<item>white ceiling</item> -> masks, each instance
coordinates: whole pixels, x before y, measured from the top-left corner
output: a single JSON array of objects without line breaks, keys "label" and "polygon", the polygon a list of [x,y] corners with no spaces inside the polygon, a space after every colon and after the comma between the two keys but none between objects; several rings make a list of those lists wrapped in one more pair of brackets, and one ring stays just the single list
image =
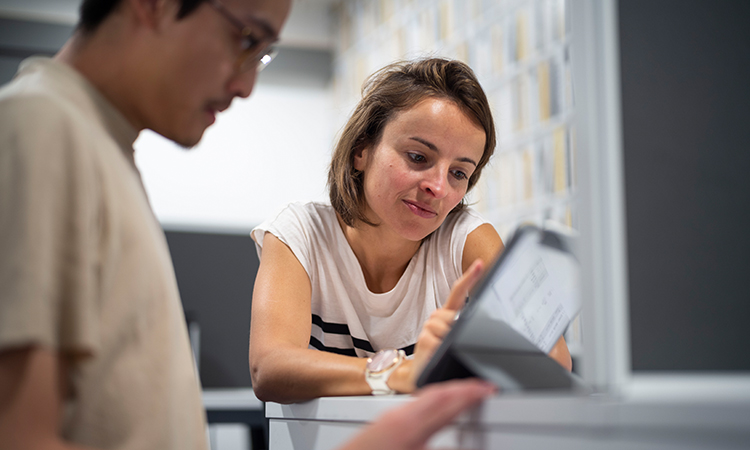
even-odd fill
[{"label": "white ceiling", "polygon": [[[281,36],[282,44],[301,47],[320,48],[333,48],[333,22],[329,13],[330,7],[336,0],[295,0],[291,15]],[[81,0],[0,0],[0,17],[16,19],[59,23],[72,25],[77,22],[79,4]]]}]

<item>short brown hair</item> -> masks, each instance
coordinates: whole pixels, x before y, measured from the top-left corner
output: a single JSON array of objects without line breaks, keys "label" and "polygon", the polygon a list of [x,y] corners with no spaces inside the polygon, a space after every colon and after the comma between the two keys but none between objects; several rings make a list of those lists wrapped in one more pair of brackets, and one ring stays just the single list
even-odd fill
[{"label": "short brown hair", "polygon": [[[77,25],[77,29],[87,34],[96,30],[119,6],[123,0],[83,0],[79,7],[79,21]],[[178,20],[187,16],[197,9],[204,0],[179,0],[180,6],[177,16]]]},{"label": "short brown hair", "polygon": [[[443,98],[453,101],[473,120],[485,130],[486,139],[483,154],[469,180],[467,192],[477,183],[482,170],[494,151],[496,140],[493,118],[487,98],[471,68],[459,61],[437,58],[430,58],[411,61],[403,61],[391,64],[377,71],[366,80],[363,86],[361,99],[347,123],[335,147],[328,175],[329,196],[332,206],[346,224],[352,227],[357,221],[372,225],[365,216],[365,202],[363,184],[363,173],[354,169],[354,155],[368,146],[377,145],[387,124],[394,114],[412,107],[425,98]],[[466,207],[463,199],[452,212]]]}]

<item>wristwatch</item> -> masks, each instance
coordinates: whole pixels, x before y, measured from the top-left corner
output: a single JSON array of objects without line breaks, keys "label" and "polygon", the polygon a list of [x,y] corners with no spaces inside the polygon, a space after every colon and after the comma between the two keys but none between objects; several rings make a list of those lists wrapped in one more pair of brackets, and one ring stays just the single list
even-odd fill
[{"label": "wristwatch", "polygon": [[375,355],[367,359],[367,363],[365,371],[365,379],[372,390],[372,395],[385,395],[397,393],[396,391],[390,388],[387,383],[390,376],[402,363],[406,357],[404,350],[388,349],[378,351]]}]

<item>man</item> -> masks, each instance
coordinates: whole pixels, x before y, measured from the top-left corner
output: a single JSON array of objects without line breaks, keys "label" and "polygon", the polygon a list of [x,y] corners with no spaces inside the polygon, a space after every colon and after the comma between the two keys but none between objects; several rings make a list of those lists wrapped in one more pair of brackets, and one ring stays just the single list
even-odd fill
[{"label": "man", "polygon": [[[206,449],[205,418],[174,274],[164,236],[150,209],[134,160],[132,144],[141,130],[150,129],[186,147],[196,145],[218,112],[228,108],[233,98],[250,96],[259,67],[272,58],[271,45],[276,41],[289,12],[291,0],[84,0],[76,33],[54,58],[25,60],[15,80],[0,91],[0,448],[55,448]],[[480,383],[462,382],[428,390],[423,399],[387,417],[353,442],[360,446],[384,439],[378,428],[404,413],[421,427],[408,427],[399,442],[422,442],[451,417],[488,394],[492,389]],[[411,413],[417,406],[437,401],[450,406],[430,420]]]}]

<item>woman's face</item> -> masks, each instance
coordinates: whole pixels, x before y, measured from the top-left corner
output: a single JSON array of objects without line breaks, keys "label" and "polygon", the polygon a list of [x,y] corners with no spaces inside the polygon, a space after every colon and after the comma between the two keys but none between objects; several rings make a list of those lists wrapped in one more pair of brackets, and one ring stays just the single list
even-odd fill
[{"label": "woman's face", "polygon": [[385,126],[380,140],[376,145],[365,148],[355,156],[354,165],[356,169],[364,172],[364,188],[368,219],[410,241],[420,241],[438,228],[452,209],[460,202],[467,191],[469,179],[483,154],[486,136],[484,130],[474,122],[452,101],[439,98],[426,98],[411,108],[395,114]]}]

